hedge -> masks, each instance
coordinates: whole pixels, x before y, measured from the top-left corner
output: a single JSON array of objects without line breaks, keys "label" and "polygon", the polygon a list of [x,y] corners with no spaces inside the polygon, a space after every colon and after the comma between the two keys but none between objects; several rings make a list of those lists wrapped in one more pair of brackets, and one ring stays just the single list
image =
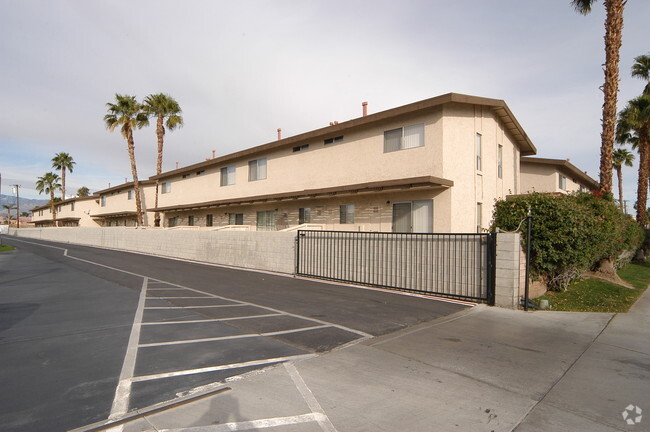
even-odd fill
[{"label": "hedge", "polygon": [[[531,272],[534,277],[544,279],[551,289],[562,290],[573,280],[578,278],[583,271],[596,268],[602,259],[611,260],[617,266],[622,266],[621,256],[631,257],[643,242],[644,232],[629,215],[625,215],[614,203],[596,194],[584,193],[576,193],[569,195],[558,195],[534,193],[495,202],[491,230],[513,231],[517,229],[530,208],[532,213]],[[525,232],[525,222],[519,231]]]}]

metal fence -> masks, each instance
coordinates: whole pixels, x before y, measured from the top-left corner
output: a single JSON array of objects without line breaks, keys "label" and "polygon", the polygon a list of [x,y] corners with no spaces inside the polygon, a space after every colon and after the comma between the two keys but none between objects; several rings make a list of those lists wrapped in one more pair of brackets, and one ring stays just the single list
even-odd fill
[{"label": "metal fence", "polygon": [[297,275],[395,289],[413,291],[476,301],[494,303],[494,273],[495,239],[494,234],[429,234],[327,231],[312,231],[300,230],[297,239]]}]

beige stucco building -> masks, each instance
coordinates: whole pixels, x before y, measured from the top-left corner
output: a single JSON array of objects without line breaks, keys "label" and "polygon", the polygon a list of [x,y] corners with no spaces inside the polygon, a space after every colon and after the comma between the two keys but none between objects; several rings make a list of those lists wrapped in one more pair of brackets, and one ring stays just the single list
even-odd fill
[{"label": "beige stucco building", "polygon": [[76,197],[55,203],[56,209],[56,219],[53,219],[51,206],[48,204],[32,209],[32,220],[36,227],[51,227],[55,226],[64,227],[96,227],[99,225],[94,222],[90,215],[97,207],[98,203],[96,195],[87,197]]},{"label": "beige stucco building", "polygon": [[[92,219],[100,226],[109,227],[113,226],[132,227],[137,227],[135,190],[133,182],[128,182],[120,185],[97,191],[93,194],[98,198],[98,206],[91,214]],[[144,226],[148,226],[153,225],[153,213],[147,210],[154,207],[155,189],[155,181],[147,180],[139,182],[140,194]]]},{"label": "beige stucco building", "polygon": [[598,189],[598,182],[589,176],[567,160],[561,159],[553,159],[533,157],[525,157],[521,159],[521,183],[522,193],[530,193],[534,192],[547,193],[569,193],[577,191],[592,191]]}]

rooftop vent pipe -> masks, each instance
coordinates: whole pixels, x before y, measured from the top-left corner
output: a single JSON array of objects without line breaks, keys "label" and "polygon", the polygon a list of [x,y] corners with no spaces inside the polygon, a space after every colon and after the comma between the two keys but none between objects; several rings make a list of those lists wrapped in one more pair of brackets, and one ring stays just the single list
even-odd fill
[{"label": "rooftop vent pipe", "polygon": [[362,102],[363,111],[363,115],[364,117],[367,116],[367,110],[368,102]]},{"label": "rooftop vent pipe", "polygon": [[283,129],[279,128],[277,130],[277,139],[280,140],[282,139],[282,133],[281,135],[282,130]]}]

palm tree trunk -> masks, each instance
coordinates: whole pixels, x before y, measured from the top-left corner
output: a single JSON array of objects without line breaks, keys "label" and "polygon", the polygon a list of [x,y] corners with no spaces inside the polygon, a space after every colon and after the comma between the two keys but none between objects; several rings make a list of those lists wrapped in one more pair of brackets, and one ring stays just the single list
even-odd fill
[{"label": "palm tree trunk", "polygon": [[[157,124],[158,151],[156,175],[160,175],[162,171],[163,147],[163,138],[164,134],[163,119],[163,115],[158,115]],[[158,209],[159,183],[159,179],[156,179],[155,198],[154,207]],[[160,224],[160,213],[156,210],[154,217],[154,226],[159,228]]]},{"label": "palm tree trunk", "polygon": [[62,200],[65,200],[65,192],[66,188],[65,188],[66,170],[64,166],[63,166],[61,170],[62,172]]},{"label": "palm tree trunk", "polygon": [[138,225],[143,226],[144,224],[141,204],[139,183],[137,175],[137,170],[135,158],[134,145],[133,135],[131,128],[127,132],[127,140],[128,150],[131,166],[132,174],[134,185],[134,190],[136,205],[136,216]]},{"label": "palm tree trunk", "polygon": [[54,192],[53,188],[50,188],[51,206],[52,215],[53,219],[53,225],[54,227],[58,226],[58,224],[56,220],[56,207],[54,201]]},{"label": "palm tree trunk", "polygon": [[618,185],[619,193],[619,206],[622,212],[623,210],[624,212],[623,200],[623,196],[622,175],[622,168],[621,166],[617,166],[615,167],[617,174]]},{"label": "palm tree trunk", "polygon": [[606,59],[605,66],[604,99],[602,119],[602,123],[600,173],[600,188],[602,193],[611,193],[612,187],[612,157],[614,144],[619,74],[619,55],[622,42],[623,14],[625,0],[605,0],[606,13],[607,13],[605,25],[605,43]]},{"label": "palm tree trunk", "polygon": [[648,151],[647,147],[648,143],[646,138],[640,133],[639,148],[639,169],[637,193],[637,200],[636,207],[637,217],[636,219],[638,224],[643,228],[645,228],[647,221],[647,213],[646,215],[648,188]]}]

